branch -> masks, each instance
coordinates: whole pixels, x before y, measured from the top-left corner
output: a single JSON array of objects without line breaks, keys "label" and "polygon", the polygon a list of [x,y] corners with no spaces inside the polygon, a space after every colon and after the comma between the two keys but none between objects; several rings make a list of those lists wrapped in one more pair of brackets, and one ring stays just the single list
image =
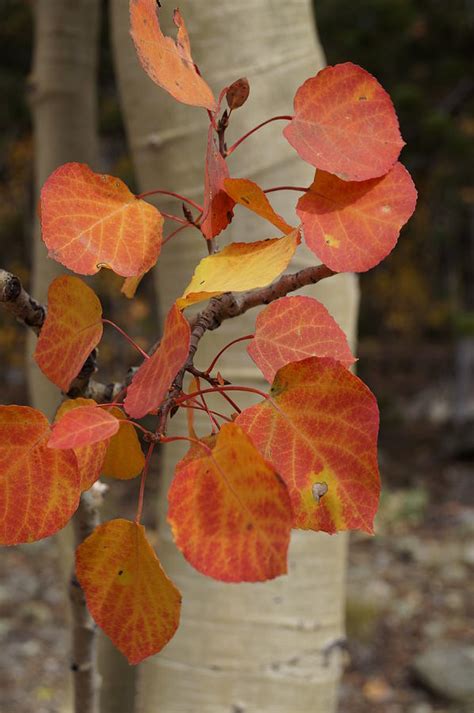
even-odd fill
[{"label": "branch", "polygon": [[0,301],[8,312],[13,315],[16,319],[32,329],[37,334],[39,334],[46,315],[46,311],[44,307],[31,297],[23,288],[20,279],[14,275],[0,268]]},{"label": "branch", "polygon": [[266,305],[291,292],[336,274],[325,265],[320,265],[302,269],[296,273],[281,276],[275,283],[267,287],[236,294],[230,292],[210,300],[209,305],[190,322],[191,330],[190,348],[187,361],[178,373],[165,400],[159,409],[158,414],[159,419],[157,432],[160,436],[165,434],[167,418],[176,406],[176,400],[181,393],[184,379],[186,372],[194,373],[194,358],[200,341],[206,331],[213,331],[219,328],[224,320],[236,317],[257,306]]},{"label": "branch", "polygon": [[[86,711],[90,713],[99,713],[99,695],[100,681],[97,671],[97,645],[96,626],[88,611],[84,594],[78,582],[73,569],[70,581],[69,594],[71,606],[73,626],[72,633],[72,655],[71,670],[74,676],[75,711]],[[82,494],[78,510],[74,516],[73,521],[76,546],[80,545],[93,531],[99,524],[99,509],[102,502],[102,494],[105,487],[97,482],[87,491]]]},{"label": "branch", "polygon": [[[19,321],[39,335],[46,317],[47,309],[28,294],[17,276],[0,268],[0,304]],[[122,388],[123,384],[115,383],[103,384],[92,379],[92,375],[97,371],[97,362],[98,350],[94,349],[84,363],[80,372],[72,383],[67,394],[68,398],[76,398],[80,396],[93,399],[100,403],[112,401]]]}]

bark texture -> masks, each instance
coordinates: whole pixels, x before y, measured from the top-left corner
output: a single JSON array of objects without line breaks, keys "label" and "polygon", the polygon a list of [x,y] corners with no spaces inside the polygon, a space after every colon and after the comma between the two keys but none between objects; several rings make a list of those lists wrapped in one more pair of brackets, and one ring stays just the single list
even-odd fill
[{"label": "bark texture", "polygon": [[[165,449],[161,477],[163,486],[159,504],[159,554],[165,568],[183,593],[184,602],[181,627],[173,640],[160,655],[142,665],[138,699],[138,713],[307,713],[331,713],[335,708],[340,667],[337,643],[343,635],[343,607],[346,537],[295,532],[291,546],[289,576],[263,584],[224,585],[201,576],[189,567],[173,544],[166,522],[166,491],[176,462],[184,450],[173,444]],[[324,57],[314,32],[309,0],[257,0],[250,2],[204,0],[180,4],[189,31],[194,59],[215,92],[241,76],[248,76],[252,93],[245,107],[235,112],[227,136],[229,144],[250,128],[273,115],[291,114],[294,92],[301,83],[324,65]],[[201,202],[207,119],[205,111],[179,105],[151,82],[138,64],[128,33],[128,4],[122,0],[111,0],[112,24],[117,72],[128,134],[141,191],[157,188],[175,190]],[[265,188],[281,184],[307,185],[312,181],[313,169],[303,164],[281,135],[283,125],[279,122],[264,128],[238,148],[229,160],[231,176],[252,178]],[[183,231],[164,248],[155,275],[162,317],[188,282],[198,260],[207,254],[206,246],[195,230]],[[358,297],[357,283],[352,275],[340,275],[304,291],[323,300],[354,346]],[[205,335],[199,347],[196,365],[205,369],[218,349],[233,338],[253,331],[256,309],[236,319],[228,320],[215,332]],[[222,373],[233,382],[264,387],[263,380],[245,354],[245,346],[238,345],[227,352],[220,365]],[[233,225],[219,240],[221,247],[228,240],[252,240],[276,236],[279,232],[238,206]],[[298,194],[292,192],[270,194],[275,208],[291,223],[295,221],[294,207]],[[292,271],[315,263],[314,256],[303,253],[291,264]],[[160,199],[159,206],[176,214],[180,204]],[[185,431],[184,419],[177,415],[169,432]],[[169,8],[164,6],[160,17],[170,33]]]}]

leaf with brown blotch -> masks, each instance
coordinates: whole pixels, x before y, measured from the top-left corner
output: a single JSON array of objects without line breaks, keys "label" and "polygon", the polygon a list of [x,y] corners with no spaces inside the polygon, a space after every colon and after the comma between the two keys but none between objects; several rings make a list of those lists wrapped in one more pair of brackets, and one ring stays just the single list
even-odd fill
[{"label": "leaf with brown blotch", "polygon": [[161,30],[157,14],[157,8],[155,0],[131,0],[130,7],[131,34],[142,66],[150,78],[177,100],[185,104],[206,108],[211,111],[215,111],[216,104],[212,91],[197,70],[191,55],[189,37],[182,17],[178,9],[174,11],[173,20],[178,30],[176,43],[171,37],[165,37]]},{"label": "leaf with brown blotch", "polygon": [[190,329],[189,324],[176,305],[173,305],[167,316],[161,341],[159,346],[152,356],[143,363],[135,374],[128,389],[124,405],[128,414],[134,418],[141,418],[151,411],[159,407],[165,398],[178,372],[185,363],[189,353],[190,341]]},{"label": "leaf with brown blotch", "polygon": [[341,362],[345,367],[350,367],[355,361],[348,344],[345,334],[324,306],[314,298],[302,296],[292,296],[279,299],[272,303],[259,313],[256,322],[255,336],[248,346],[248,353],[271,384],[277,371],[286,364],[304,359],[310,356],[331,357]]},{"label": "leaf with brown blotch", "polygon": [[48,291],[48,309],[45,321],[39,335],[34,356],[36,362],[48,379],[66,393],[73,379],[78,375],[88,356],[100,341],[103,331],[101,303],[93,290],[77,277],[64,275],[53,280]]},{"label": "leaf with brown blotch", "polygon": [[272,282],[278,275],[286,269],[300,241],[299,229],[295,229],[285,237],[247,243],[232,243],[221,251],[202,259],[196,268],[191,281],[181,297],[176,303],[180,309],[221,294],[228,291],[235,291],[239,292],[266,286]]},{"label": "leaf with brown blotch", "polygon": [[203,215],[200,226],[205,239],[212,239],[225,229],[232,220],[235,202],[226,192],[224,186],[225,179],[229,177],[229,173],[226,161],[221,155],[218,148],[213,127],[209,125],[205,167],[205,179],[204,194]]},{"label": "leaf with brown blotch", "polygon": [[396,162],[404,143],[400,133],[398,121],[391,99],[375,78],[362,68],[349,62],[327,67],[308,80],[297,90],[294,101],[295,116],[283,131],[284,135],[303,160],[320,169],[337,175],[344,180],[361,181],[384,175]]},{"label": "leaf with brown blotch", "polygon": [[[108,441],[101,441],[95,443],[78,447],[73,449],[76,456],[81,480],[81,490],[88,490],[100,476],[108,445]],[[92,399],[78,398],[76,399],[63,401],[58,410],[55,417],[55,423],[59,421],[66,413],[77,408],[87,406],[97,407],[96,402]]]},{"label": "leaf with brown blotch", "polygon": [[130,423],[125,421],[126,417],[124,413],[118,407],[113,407],[109,412],[120,421],[119,431],[110,439],[101,471],[104,476],[123,480],[127,480],[135,477],[142,471],[145,464],[145,459],[135,427]]},{"label": "leaf with brown blotch", "polygon": [[283,220],[284,219],[274,211],[264,191],[254,182],[248,179],[226,178],[224,182],[225,191],[231,196],[235,202],[240,204],[254,212],[274,225],[285,234],[290,232],[295,229]]},{"label": "leaf with brown blotch", "polygon": [[147,271],[156,263],[161,249],[163,218],[155,207],[134,195],[120,179],[108,175],[95,173],[85,164],[67,163],[57,169],[48,178],[41,191],[41,217],[42,237],[49,251],[49,256],[76,273],[88,275],[97,273],[102,267],[109,268],[123,277],[135,276]]},{"label": "leaf with brown blotch", "polygon": [[264,581],[286,573],[287,569],[287,553],[292,523],[292,511],[286,487],[271,466],[263,459],[242,429],[231,422],[223,425],[217,436],[204,439],[203,446],[193,444],[186,457],[178,463],[168,497],[169,503],[168,517],[176,544],[193,567],[204,574],[219,580],[230,582],[246,582]]},{"label": "leaf with brown blotch", "polygon": [[324,264],[336,272],[363,272],[373,267],[386,257],[396,245],[401,229],[414,212],[417,198],[417,192],[410,175],[401,163],[397,162],[387,174],[379,178],[363,181],[344,181],[319,169],[309,191],[298,200],[297,212],[302,222],[305,242]]},{"label": "leaf with brown blotch", "polygon": [[81,480],[76,457],[73,451],[53,451],[46,446],[50,431],[50,426],[45,416],[33,408],[21,406],[0,406],[0,544],[9,545],[35,541],[50,536],[65,526],[78,507],[81,490]]},{"label": "leaf with brown blotch", "polygon": [[48,447],[54,449],[74,449],[110,439],[119,429],[120,423],[109,411],[102,407],[88,405],[78,407],[68,411],[53,425],[51,435],[48,442]]},{"label": "leaf with brown blotch", "polygon": [[129,664],[136,664],[161,650],[173,636],[178,626],[181,606],[181,595],[170,579],[166,575],[153,549],[146,538],[143,526],[123,519],[115,519],[101,525],[76,549],[76,575],[85,595],[88,608],[94,620],[128,660]]},{"label": "leaf with brown blotch", "polygon": [[277,371],[269,399],[243,411],[235,421],[250,437],[264,458],[270,462],[287,484],[294,513],[294,527],[332,533],[342,530],[357,529],[373,533],[373,521],[378,505],[380,483],[377,460],[378,409],[375,398],[366,385],[337,361],[329,358],[310,357],[304,360],[289,364]]}]

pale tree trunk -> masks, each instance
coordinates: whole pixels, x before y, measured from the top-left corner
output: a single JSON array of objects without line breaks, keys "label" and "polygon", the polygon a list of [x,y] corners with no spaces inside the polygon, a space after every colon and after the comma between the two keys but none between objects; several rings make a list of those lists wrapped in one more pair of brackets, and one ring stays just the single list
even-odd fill
[{"label": "pale tree trunk", "polygon": [[[35,205],[37,205],[41,187],[52,171],[65,162],[80,161],[96,166],[98,158],[97,113],[97,47],[100,0],[81,0],[71,3],[60,0],[37,0],[33,3],[35,18],[35,41],[33,67],[30,80],[32,116],[34,125]],[[48,258],[46,248],[40,239],[39,222],[35,210],[31,292],[42,303],[46,302],[47,290],[51,280],[65,270],[58,263]],[[60,399],[59,391],[42,374],[31,359],[29,359],[29,386],[32,403],[52,417]],[[30,338],[30,352],[34,349],[36,338],[33,334]]]},{"label": "pale tree trunk", "polygon": [[[166,522],[166,492],[175,464],[184,451],[174,445],[165,450],[161,475],[163,489],[159,504],[159,555],[168,573],[183,592],[183,613],[179,632],[163,652],[141,667],[138,703],[140,713],[329,713],[335,710],[340,661],[337,643],[343,635],[343,607],[346,537],[296,532],[292,539],[289,575],[264,584],[223,585],[197,573],[188,566],[172,542]],[[217,90],[241,76],[248,76],[252,92],[247,105],[232,116],[229,142],[269,116],[291,113],[295,89],[325,64],[314,30],[310,2],[306,0],[256,0],[249,2],[202,0],[179,4],[190,33],[194,58],[207,81]],[[112,0],[113,38],[118,79],[128,134],[141,191],[162,187],[201,200],[207,119],[205,112],[176,103],[150,81],[139,66],[128,33],[128,2]],[[262,130],[238,149],[229,162],[231,176],[252,178],[265,188],[281,184],[309,185],[313,170],[302,164],[280,134],[284,124],[274,123]],[[163,317],[190,278],[195,265],[208,251],[196,231],[188,230],[165,246],[155,274],[160,310]],[[354,343],[358,297],[357,283],[352,275],[337,276],[308,291],[323,300]],[[207,335],[200,345],[197,364],[205,368],[220,347],[237,336],[253,332],[256,310],[236,320],[227,320],[217,332]],[[266,387],[240,345],[229,351],[220,366],[222,373],[233,382]],[[279,232],[239,207],[234,223],[220,242],[275,237]],[[296,193],[272,194],[274,206],[293,224]],[[315,262],[314,257],[304,253],[292,264],[292,270]],[[186,432],[185,420],[178,415],[172,424],[172,431]],[[165,210],[179,212],[179,204],[159,203]],[[167,6],[162,12],[162,19],[171,15]]]},{"label": "pale tree trunk", "polygon": [[[97,102],[97,82],[98,34],[100,23],[100,0],[77,0],[71,3],[60,0],[36,0],[33,4],[35,20],[34,54],[30,85],[31,106],[34,129],[35,204],[37,206],[41,187],[49,175],[61,164],[72,161],[85,162],[96,168],[98,163]],[[35,223],[33,241],[31,292],[41,303],[46,303],[49,282],[65,270],[58,263],[50,259],[40,237],[39,221],[35,209]],[[31,358],[36,342],[36,335],[30,334],[28,342],[28,378],[31,403],[52,418],[61,399],[60,391],[45,378]],[[73,557],[74,538],[72,528],[69,526],[55,538],[60,551],[60,567],[64,583],[70,579]],[[76,691],[76,710],[94,711],[94,681],[89,688],[84,685],[82,691]],[[79,623],[90,629],[94,625],[84,616],[82,621],[75,621],[74,637],[76,654],[81,659],[85,650],[77,647],[77,630]],[[72,710],[72,686],[69,684],[66,710]],[[88,642],[82,641],[93,652],[95,644],[92,636]],[[85,677],[80,669],[75,677],[80,681]]]}]

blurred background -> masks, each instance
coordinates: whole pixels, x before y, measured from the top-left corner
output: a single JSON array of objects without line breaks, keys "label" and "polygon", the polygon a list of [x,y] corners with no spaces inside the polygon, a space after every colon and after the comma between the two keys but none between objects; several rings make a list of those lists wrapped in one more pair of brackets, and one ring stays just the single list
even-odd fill
[{"label": "blurred background", "polygon": [[[317,0],[316,11],[319,33],[329,64],[351,60],[374,74],[393,98],[407,146],[401,155],[419,190],[418,207],[392,255],[377,268],[361,276],[362,296],[359,327],[358,373],[376,394],[381,410],[380,461],[384,489],[375,538],[353,534],[348,578],[346,670],[341,689],[340,713],[455,713],[469,710],[473,699],[474,635],[472,628],[474,545],[474,426],[474,188],[471,181],[474,158],[474,96],[473,53],[474,5],[467,0],[357,0]],[[56,587],[54,554],[43,553],[44,543],[3,552],[0,567],[0,634],[9,644],[0,648],[0,682],[16,705],[10,711],[28,713],[14,691],[20,688],[39,703],[36,710],[57,711],[50,701],[61,684],[61,659],[67,654],[63,597]],[[28,81],[32,60],[32,16],[29,2],[0,0],[0,266],[17,274],[28,286],[34,211],[32,127],[28,102]],[[128,156],[108,46],[107,27],[102,28],[100,71],[100,137],[104,168],[134,187],[133,167]],[[27,403],[24,330],[2,313],[0,319],[1,403]],[[103,275],[101,299],[109,316],[147,341],[155,319],[150,284],[146,283],[134,302],[116,301],[118,281],[113,275]],[[126,344],[112,339],[101,350],[101,363],[107,364],[109,378],[120,377],[119,364],[132,360]]]}]

